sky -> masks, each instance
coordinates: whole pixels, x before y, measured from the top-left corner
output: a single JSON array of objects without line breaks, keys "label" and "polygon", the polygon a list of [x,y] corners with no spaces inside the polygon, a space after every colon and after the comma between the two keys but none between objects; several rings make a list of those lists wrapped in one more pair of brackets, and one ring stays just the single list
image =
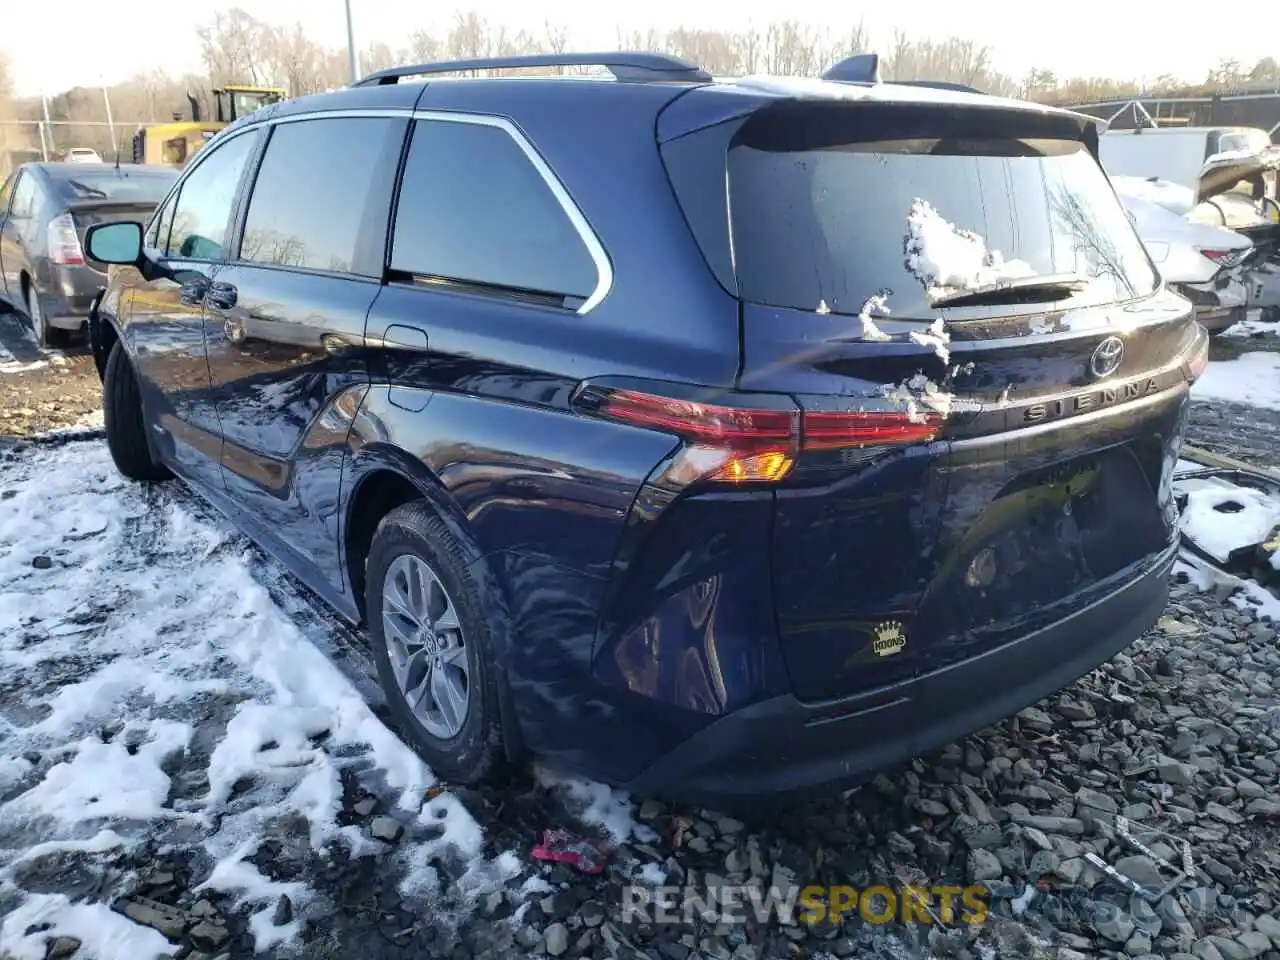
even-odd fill
[{"label": "sky", "polygon": [[[941,0],[914,0],[909,4],[837,5],[828,0],[789,0],[783,7],[770,0],[646,0],[632,4],[588,5],[570,0],[480,0],[459,6],[428,4],[418,0],[350,0],[358,48],[379,40],[395,47],[416,28],[443,27],[460,8],[514,28],[540,32],[545,19],[569,27],[570,46],[585,50],[616,48],[616,27],[670,29],[677,26],[740,29],[787,17],[840,31],[861,21],[885,50],[896,28],[913,37],[959,35],[990,46],[997,69],[1020,78],[1034,67],[1051,69],[1061,76],[1108,76],[1149,80],[1165,72],[1199,82],[1219,59],[1229,57],[1250,65],[1263,56],[1279,53],[1268,30],[1201,29],[1191,15],[1152,16],[1152,5],[1134,0],[1079,0],[1067,6],[993,0],[978,4]],[[301,21],[316,41],[346,48],[344,0],[242,0],[238,3],[167,3],[154,0],[62,0],[53,8],[25,0],[7,0],[0,49],[9,56],[18,95],[53,94],[72,86],[119,82],[136,73],[157,68],[176,73],[201,69],[196,29],[218,10],[237,5],[259,19],[284,25]]]}]

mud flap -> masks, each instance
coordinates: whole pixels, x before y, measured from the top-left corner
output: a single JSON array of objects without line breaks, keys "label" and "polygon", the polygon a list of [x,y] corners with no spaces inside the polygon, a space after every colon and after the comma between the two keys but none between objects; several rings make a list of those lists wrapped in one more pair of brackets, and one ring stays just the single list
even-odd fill
[{"label": "mud flap", "polygon": [[104,376],[107,357],[103,347],[100,332],[99,308],[106,292],[106,287],[100,287],[97,292],[89,308],[86,325],[88,341],[100,382]]}]

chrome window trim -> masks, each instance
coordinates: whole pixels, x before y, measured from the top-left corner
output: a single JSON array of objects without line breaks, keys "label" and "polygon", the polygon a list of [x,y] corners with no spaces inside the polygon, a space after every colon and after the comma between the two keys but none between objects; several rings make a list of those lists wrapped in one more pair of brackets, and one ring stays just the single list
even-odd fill
[{"label": "chrome window trim", "polygon": [[614,276],[611,262],[599,238],[558,177],[517,125],[507,118],[489,114],[439,110],[420,110],[405,108],[340,108],[329,110],[318,110],[281,117],[270,117],[248,122],[246,128],[326,118],[401,117],[417,120],[471,124],[501,129],[509,135],[545,182],[582,241],[597,271],[597,286],[575,312],[578,316],[586,315],[603,301],[612,289]]}]

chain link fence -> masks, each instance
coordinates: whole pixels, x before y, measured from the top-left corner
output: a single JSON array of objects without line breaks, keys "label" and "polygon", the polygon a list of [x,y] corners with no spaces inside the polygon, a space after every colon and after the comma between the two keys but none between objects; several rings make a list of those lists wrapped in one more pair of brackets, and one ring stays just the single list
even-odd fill
[{"label": "chain link fence", "polygon": [[92,149],[104,162],[115,163],[118,153],[120,164],[132,163],[132,136],[139,126],[170,120],[165,120],[56,121],[0,120],[0,180],[8,176],[12,169],[25,162],[45,160],[50,161],[64,160],[72,148]]}]

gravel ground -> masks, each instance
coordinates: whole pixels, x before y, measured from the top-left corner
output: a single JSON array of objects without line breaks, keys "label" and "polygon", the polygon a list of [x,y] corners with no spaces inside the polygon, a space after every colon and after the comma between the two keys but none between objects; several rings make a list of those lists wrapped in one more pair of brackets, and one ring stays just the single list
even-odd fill
[{"label": "gravel ground", "polygon": [[0,312],[0,393],[4,397],[0,409],[0,436],[26,436],[54,430],[89,425],[100,422],[101,387],[86,347],[82,343],[65,351],[40,349],[31,338],[30,331],[14,312]]},{"label": "gravel ground", "polygon": [[[607,844],[587,803],[628,806],[605,790],[565,793],[526,773],[491,789],[449,791],[483,830],[482,848],[469,859],[430,852],[436,883],[429,891],[404,884],[440,832],[397,806],[397,794],[355,764],[342,767],[336,823],[378,843],[373,853],[341,843],[307,844],[305,824],[271,823],[243,858],[276,885],[265,909],[209,888],[212,832],[185,838],[174,826],[113,849],[30,849],[46,836],[6,820],[5,810],[58,762],[57,752],[0,750],[0,763],[25,764],[21,778],[0,784],[0,921],[33,893],[99,902],[163,934],[175,955],[204,960],[250,957],[261,924],[298,933],[266,955],[376,958],[573,956],[646,958],[905,957],[1116,957],[1280,960],[1280,654],[1275,625],[1252,607],[1175,580],[1170,606],[1158,625],[1127,651],[1059,695],[947,748],[881,775],[858,791],[751,822],[650,801],[634,806],[640,828],[614,849],[598,877],[535,861],[528,854],[544,828],[558,826]],[[813,926],[766,923],[644,923],[623,917],[624,887],[637,883],[767,885],[983,884],[992,907],[986,923],[871,924],[855,913]],[[377,701],[361,640],[315,609],[302,591],[182,490],[169,487],[136,497],[139,528],[110,546],[107,572],[207,577],[212,565],[236,556],[277,616],[324,649],[353,685]],[[0,639],[0,651],[32,663],[40,643],[81,630],[82,645],[68,662],[0,676],[0,741],[40,722],[59,690],[100,668],[97,644],[120,598],[113,587]],[[1280,415],[1234,404],[1195,404],[1192,442],[1244,459],[1274,465],[1280,445]],[[52,442],[11,441],[0,455],[0,515],[51,470],[101,458],[101,440],[88,434]],[[199,729],[224,725],[242,693],[231,691],[191,704],[196,740],[166,771],[173,781],[165,806],[179,811],[197,803],[212,778],[209,751],[199,746]],[[1161,871],[1152,857],[1124,847],[1117,836],[1117,815],[1125,817],[1153,855],[1174,859],[1180,841],[1189,841],[1196,871],[1178,890],[1150,905],[1085,861],[1093,851],[1138,882],[1158,886]],[[76,531],[46,545],[48,565],[20,556],[34,571],[2,601],[72,585]],[[0,960],[86,956],[75,936],[43,934],[37,921],[4,931],[22,944]],[[241,806],[213,811],[215,822],[263,802],[249,782]],[[210,658],[221,663],[235,651],[209,626]],[[195,525],[208,546],[201,552],[175,548]],[[301,879],[315,892],[308,908],[284,892]],[[125,720],[97,732],[104,742],[125,738]],[[120,496],[106,471],[93,474],[103,496]],[[74,425],[86,411],[23,425]],[[476,881],[476,863],[501,865]],[[98,569],[88,583],[116,582]],[[0,562],[17,547],[0,541]]]}]

